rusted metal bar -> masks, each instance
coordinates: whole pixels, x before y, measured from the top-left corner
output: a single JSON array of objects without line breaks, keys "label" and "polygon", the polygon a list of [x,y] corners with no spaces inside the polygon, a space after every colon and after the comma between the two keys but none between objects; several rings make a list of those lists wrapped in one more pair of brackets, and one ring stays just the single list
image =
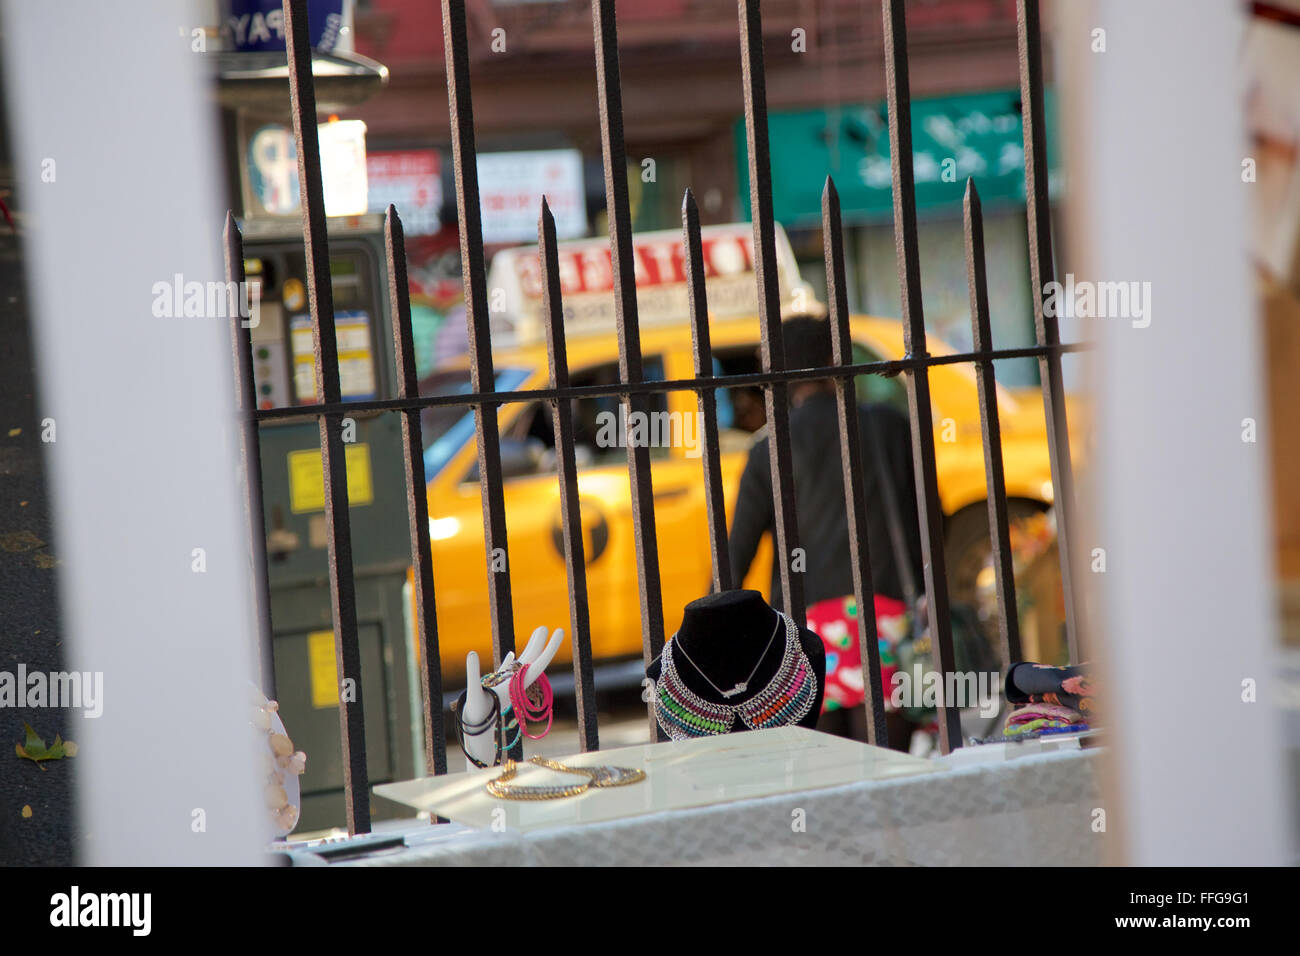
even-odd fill
[{"label": "rusted metal bar", "polygon": [[[854,378],[841,378],[835,380],[851,569],[858,614],[858,637],[864,684],[864,707],[867,719],[868,743],[887,748],[888,739],[869,547],[866,490],[862,460],[860,420]],[[840,203],[832,178],[827,176],[822,201],[822,224],[827,285],[828,320],[830,325],[833,363],[840,366],[852,363],[852,344],[847,299],[847,287]]]},{"label": "rusted metal bar", "polygon": [[[712,587],[715,593],[733,588],[727,532],[724,492],[721,475],[716,393],[714,388],[700,388],[697,392],[699,411],[703,421],[702,463],[712,564]],[[697,204],[691,190],[686,189],[682,210],[685,275],[688,291],[695,375],[699,378],[712,377],[713,369],[700,226]]]},{"label": "rusted metal bar", "polygon": [[[778,278],[776,270],[774,217],[771,182],[761,18],[758,0],[739,0],[739,7],[746,134],[760,328],[762,369],[766,372],[786,369],[781,323]],[[804,591],[801,572],[794,570],[795,552],[799,548],[789,430],[788,390],[784,383],[773,383],[764,389],[768,429],[769,460],[774,502],[775,549],[779,566],[784,610],[802,627],[805,623]]]},{"label": "rusted metal bar", "polygon": [[[353,834],[370,831],[369,788],[365,747],[361,663],[358,638],[345,458],[342,437],[343,413],[331,413],[318,416],[323,473],[326,532],[337,669],[340,680],[339,697],[346,813],[349,832]],[[313,335],[317,398],[324,403],[339,404],[341,397],[315,100],[306,0],[284,0],[289,75],[305,245],[306,276]]]},{"label": "rusted metal bar", "polygon": [[[240,457],[244,478],[244,501],[251,546],[251,577],[259,675],[261,689],[269,699],[276,699],[266,542],[262,496],[262,475],[258,424],[254,415],[257,405],[254,379],[250,328],[241,314],[240,297],[247,288],[243,252],[242,235],[232,214],[228,210],[223,235],[224,260],[228,294],[239,431]],[[250,293],[247,300],[251,312],[253,301]]]},{"label": "rusted metal bar", "polygon": [[[421,651],[420,681],[424,708],[424,741],[426,766],[436,775],[447,773],[446,734],[443,717],[443,694],[430,539],[428,496],[423,461],[423,447],[419,409],[408,409],[401,413],[403,456],[414,583],[416,640]],[[398,396],[403,398],[418,395],[418,381],[410,314],[408,275],[402,223],[395,207],[389,204],[385,219],[385,241]]]},{"label": "rusted metal bar", "polygon": [[[575,693],[582,751],[597,750],[599,746],[585,561],[585,547],[581,517],[579,484],[575,456],[575,436],[572,403],[567,399],[553,399],[551,403],[569,599]],[[544,278],[542,308],[545,317],[549,370],[552,383],[559,388],[568,387],[569,379],[555,224],[544,196],[539,219],[539,255]]]},{"label": "rusted metal bar", "polygon": [[[613,0],[593,0],[592,6],[597,75],[600,124],[619,352],[620,376],[624,383],[641,383],[643,376],[628,190],[615,7]],[[661,653],[664,641],[663,613],[649,448],[645,445],[629,441],[627,450],[629,479],[642,620],[643,656],[647,666]],[[621,410],[629,416],[648,416],[650,402],[644,393],[625,393]],[[653,704],[646,707],[652,739],[667,739],[653,717]]]},{"label": "rusted metal bar", "polygon": [[[910,103],[904,0],[882,0],[894,219],[905,348],[909,356],[927,357],[922,301],[916,219]],[[929,628],[942,687],[948,686],[947,675],[955,671],[944,549],[943,518],[937,486],[932,411],[927,365],[912,369],[905,377],[910,416]],[[946,753],[961,745],[960,721],[955,704],[940,693],[939,730],[941,752]]]},{"label": "rusted metal bar", "polygon": [[[1029,255],[1036,338],[1039,345],[1050,346],[1060,344],[1058,317],[1045,313],[1046,285],[1054,280],[1050,219],[1039,7],[1037,0],[1017,0],[1018,55],[1021,91]],[[1075,489],[1067,423],[1061,357],[1058,351],[1049,351],[1040,356],[1039,361],[1054,498],[1068,650],[1072,664],[1080,662],[1084,609],[1074,576],[1078,529]]]},{"label": "rusted metal bar", "polygon": [[[992,360],[980,360],[974,366],[979,404],[986,477],[991,546],[996,579],[999,614],[999,641],[1004,672],[1013,663],[1022,659],[1011,546],[995,375]],[[980,351],[992,351],[981,202],[974,181],[968,178],[963,204],[966,263],[974,348]]]},{"label": "rusted metal bar", "polygon": [[[444,43],[463,278],[472,389],[479,394],[493,391],[495,387],[483,246],[464,0],[442,0]],[[483,514],[489,604],[495,665],[499,666],[505,656],[516,648],[509,570],[507,533],[496,404],[474,405],[479,477]],[[512,749],[511,757],[522,757],[521,745]]]},{"label": "rusted metal bar", "polygon": [[1037,358],[1050,350],[1064,354],[1092,350],[1090,343],[1066,343],[1053,346],[1030,346],[997,350],[991,353],[965,352],[862,363],[831,369],[795,369],[778,372],[743,373],[712,377],[582,386],[575,386],[565,389],[547,388],[481,393],[474,392],[403,399],[382,399],[317,406],[307,410],[302,407],[285,407],[256,410],[255,415],[258,421],[303,419],[336,412],[360,413],[441,407],[473,407],[481,404],[504,405],[562,398],[588,399],[629,394],[661,394],[676,391],[696,391],[702,388],[758,387],[778,382],[787,384],[836,377],[854,377],[865,375],[892,377],[916,368],[966,364],[985,359]]}]

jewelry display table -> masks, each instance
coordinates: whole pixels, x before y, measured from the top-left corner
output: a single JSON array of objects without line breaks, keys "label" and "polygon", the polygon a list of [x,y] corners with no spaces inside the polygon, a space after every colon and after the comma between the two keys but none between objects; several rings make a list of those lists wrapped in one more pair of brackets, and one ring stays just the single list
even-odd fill
[{"label": "jewelry display table", "polygon": [[[1098,750],[1078,750],[1078,743],[991,745],[928,761],[799,728],[780,728],[684,742],[622,748],[565,758],[566,765],[641,767],[648,777],[641,783],[551,801],[511,801],[489,797],[482,787],[500,768],[378,786],[379,795],[452,818],[449,824],[408,823],[383,835],[403,837],[401,845],[333,864],[371,866],[483,865],[1095,865],[1102,862],[1105,839],[1097,774]],[[309,848],[289,849],[295,864],[323,863]],[[552,771],[525,765],[535,776],[522,782],[553,783]]]}]

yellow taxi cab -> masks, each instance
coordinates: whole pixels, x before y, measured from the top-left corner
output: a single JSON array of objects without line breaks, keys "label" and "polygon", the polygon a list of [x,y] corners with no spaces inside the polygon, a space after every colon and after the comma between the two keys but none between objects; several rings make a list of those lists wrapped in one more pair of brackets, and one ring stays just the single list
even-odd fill
[{"label": "yellow taxi cab", "polygon": [[[473,413],[463,407],[425,409],[422,419],[438,629],[444,672],[462,674],[466,651],[491,659],[486,560]],[[517,648],[538,625],[570,629],[551,406],[541,400],[503,405],[498,410],[508,534],[508,555]],[[602,413],[617,414],[619,399],[614,397],[574,401],[575,437],[593,656],[598,662],[641,654],[640,610],[626,448],[602,439]],[[970,365],[945,365],[930,370],[939,494],[947,520],[949,571],[954,598],[967,597],[988,557],[986,485],[975,379]],[[671,635],[686,604],[709,591],[711,571],[701,459],[688,427],[677,441],[651,447],[654,507],[665,626]],[[550,386],[540,304],[541,280],[535,247],[497,253],[488,277],[497,391],[526,390]],[[574,386],[619,382],[608,241],[600,238],[559,245],[569,369]],[[705,227],[702,233],[715,375],[759,371],[759,340],[750,225]],[[642,349],[646,379],[689,379],[695,374],[678,231],[634,236]],[[1006,483],[1013,516],[1042,511],[1053,501],[1040,389],[999,389]],[[758,388],[731,388],[718,390],[722,477],[729,516],[754,431],[763,424],[763,402]],[[854,315],[851,322],[855,362],[899,359],[905,354],[900,321]],[[800,277],[785,234],[777,231],[778,270],[783,315],[824,311]],[[469,392],[468,360],[442,366],[421,384],[422,395]],[[907,411],[900,380],[863,375],[856,380],[860,401],[894,401]],[[695,420],[697,396],[689,391],[652,395],[650,408]],[[772,556],[769,540],[748,573],[743,586],[768,592]],[[927,341],[933,355],[953,351],[932,336]]]}]

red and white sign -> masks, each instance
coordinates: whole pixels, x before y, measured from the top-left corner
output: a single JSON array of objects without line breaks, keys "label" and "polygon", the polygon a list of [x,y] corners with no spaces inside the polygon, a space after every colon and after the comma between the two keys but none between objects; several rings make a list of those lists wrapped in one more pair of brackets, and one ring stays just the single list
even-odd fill
[{"label": "red and white sign", "polygon": [[366,163],[369,186],[368,211],[383,213],[390,203],[396,207],[406,235],[432,235],[440,229],[439,211],[442,203],[439,153],[432,149],[416,150],[374,151],[368,153]]},{"label": "red and white sign", "polygon": [[[609,240],[602,237],[558,244],[557,253],[566,331],[614,329],[614,281]],[[752,226],[744,223],[702,228],[701,243],[709,314],[720,317],[757,315]],[[639,317],[642,324],[685,322],[689,315],[683,244],[680,230],[664,231],[633,235],[633,253]],[[505,250],[495,255],[488,276],[489,300],[494,303],[492,315],[495,330],[524,339],[543,335],[541,304],[543,277],[536,246]],[[783,313],[821,311],[810,287],[802,280],[785,233],[778,224],[776,235],[776,268]]]},{"label": "red and white sign", "polygon": [[[585,243],[567,243],[557,249],[562,293],[566,296],[586,293],[611,292],[614,288],[612,256],[608,240],[600,239]],[[684,252],[680,234],[670,231],[666,233],[651,233],[634,237],[633,250],[637,288],[686,283]],[[752,234],[729,231],[701,237],[705,280],[753,272]],[[543,281],[539,259],[523,255],[515,260],[524,296],[541,298]]]}]

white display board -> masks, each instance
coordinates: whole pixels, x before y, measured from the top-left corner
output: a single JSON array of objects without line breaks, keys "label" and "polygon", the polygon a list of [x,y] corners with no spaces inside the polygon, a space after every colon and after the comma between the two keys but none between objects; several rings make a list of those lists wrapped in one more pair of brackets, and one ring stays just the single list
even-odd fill
[{"label": "white display board", "polygon": [[[458,822],[483,827],[505,826],[511,831],[618,820],[641,815],[869,781],[936,772],[939,768],[934,762],[799,727],[735,733],[689,741],[648,744],[586,753],[560,759],[561,763],[576,766],[614,765],[645,770],[645,781],[615,788],[593,788],[575,797],[537,801],[505,800],[488,795],[484,784],[503,773],[499,767],[375,786],[376,795]],[[582,782],[578,778],[524,763],[513,783],[524,786]]]},{"label": "white display board", "polygon": [[541,199],[544,195],[555,221],[557,238],[583,237],[588,229],[581,153],[575,149],[554,150],[480,153],[477,160],[483,240],[487,244],[536,241]]}]

